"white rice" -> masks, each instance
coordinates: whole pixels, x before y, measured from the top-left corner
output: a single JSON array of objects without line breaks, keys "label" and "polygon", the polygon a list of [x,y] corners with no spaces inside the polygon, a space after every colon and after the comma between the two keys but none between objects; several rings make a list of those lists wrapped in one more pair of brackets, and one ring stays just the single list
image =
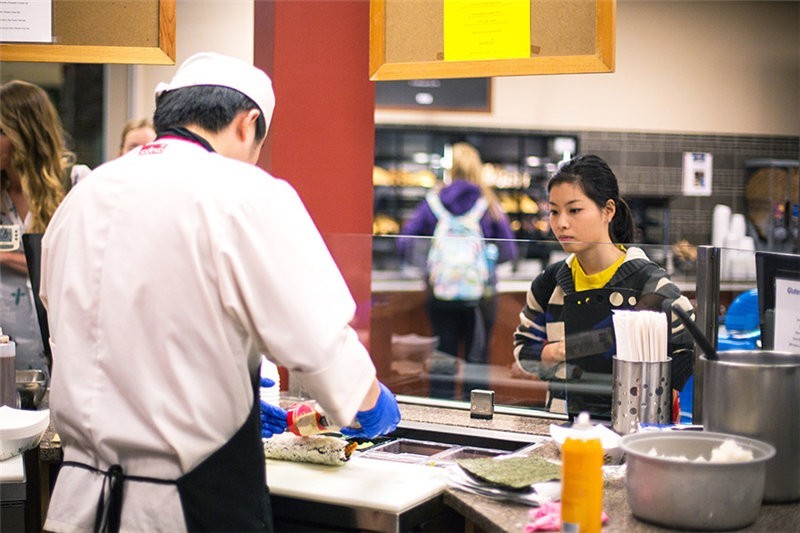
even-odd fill
[{"label": "white rice", "polygon": [[747,450],[738,445],[733,439],[725,439],[721,445],[713,449],[711,453],[711,458],[707,459],[701,456],[693,460],[688,459],[685,455],[674,456],[659,454],[654,447],[648,453],[649,456],[688,462],[705,463],[726,463],[745,462],[753,460],[754,456],[751,450]]}]

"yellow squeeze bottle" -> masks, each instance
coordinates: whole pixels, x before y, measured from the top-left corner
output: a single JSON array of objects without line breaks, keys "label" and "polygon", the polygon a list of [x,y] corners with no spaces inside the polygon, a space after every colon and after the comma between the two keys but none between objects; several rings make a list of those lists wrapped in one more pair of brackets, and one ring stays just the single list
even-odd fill
[{"label": "yellow squeeze bottle", "polygon": [[602,477],[603,451],[600,439],[590,433],[592,426],[587,412],[581,412],[572,428],[579,431],[572,432],[562,445],[562,466],[561,531],[565,533],[592,533],[601,531],[602,523],[602,498],[603,482]]}]

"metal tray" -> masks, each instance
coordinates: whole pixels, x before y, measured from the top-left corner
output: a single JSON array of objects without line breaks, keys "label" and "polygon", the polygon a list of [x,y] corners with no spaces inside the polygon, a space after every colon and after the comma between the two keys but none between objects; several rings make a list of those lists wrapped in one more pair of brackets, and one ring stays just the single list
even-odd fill
[{"label": "metal tray", "polygon": [[509,454],[509,451],[466,446],[403,438],[399,438],[369,449],[363,452],[362,456],[367,458],[418,464],[427,464],[435,466],[444,466],[454,463],[457,459],[466,458],[476,458],[491,457]]},{"label": "metal tray", "polygon": [[507,455],[511,452],[504,450],[500,450],[476,447],[458,447],[448,450],[436,455],[435,458],[438,462],[454,462],[459,459],[464,459],[483,458],[494,457],[502,455]]},{"label": "metal tray", "polygon": [[364,457],[402,462],[415,463],[424,463],[430,458],[455,447],[454,445],[410,439],[400,438],[375,447],[371,448],[363,453]]}]

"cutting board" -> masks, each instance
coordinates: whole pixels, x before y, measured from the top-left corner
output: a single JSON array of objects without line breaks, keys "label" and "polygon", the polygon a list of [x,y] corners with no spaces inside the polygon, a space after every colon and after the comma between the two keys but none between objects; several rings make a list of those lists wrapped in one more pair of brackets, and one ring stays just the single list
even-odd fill
[{"label": "cutting board", "polygon": [[447,486],[447,472],[439,467],[394,462],[355,456],[342,466],[327,466],[266,459],[267,483],[272,494],[281,496],[353,507],[359,507],[399,514],[443,492]]}]

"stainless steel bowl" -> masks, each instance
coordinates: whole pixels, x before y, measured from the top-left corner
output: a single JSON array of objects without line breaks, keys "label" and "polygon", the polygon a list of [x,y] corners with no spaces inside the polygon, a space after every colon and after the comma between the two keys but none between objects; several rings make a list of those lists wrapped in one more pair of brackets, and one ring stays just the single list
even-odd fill
[{"label": "stainless steel bowl", "polygon": [[36,409],[40,404],[46,391],[46,376],[44,372],[39,370],[16,370],[16,387],[19,397],[21,409]]},{"label": "stainless steel bowl", "polygon": [[[633,434],[622,438],[621,446],[626,455],[626,485],[629,505],[634,516],[642,520],[670,528],[700,530],[721,530],[741,528],[754,522],[760,510],[765,484],[766,462],[775,455],[775,448],[770,444],[753,439],[721,433],[685,431],[664,431]],[[694,462],[699,456],[709,460],[712,450],[729,439],[754,454],[751,461],[718,463]]]}]

